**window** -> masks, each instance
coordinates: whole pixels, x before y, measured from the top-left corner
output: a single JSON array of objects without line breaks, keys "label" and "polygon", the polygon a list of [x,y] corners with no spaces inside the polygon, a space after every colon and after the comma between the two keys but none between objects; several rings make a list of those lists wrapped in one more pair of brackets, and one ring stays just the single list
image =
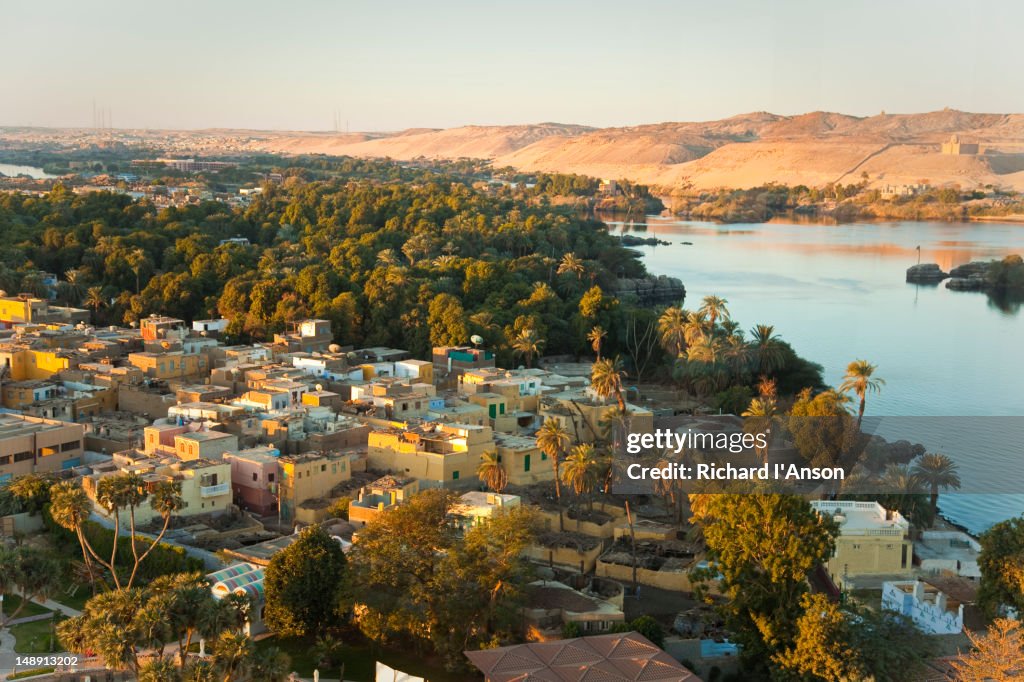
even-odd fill
[{"label": "window", "polygon": [[503,403],[502,402],[499,406],[499,410],[501,415],[505,414],[505,404]]},{"label": "window", "polygon": [[12,457],[9,455],[5,456],[0,457],[0,465],[8,465],[12,463]]},{"label": "window", "polygon": [[458,480],[460,475],[460,472],[456,470],[457,471],[453,471],[452,478],[452,480]]},{"label": "window", "polygon": [[543,452],[541,452],[541,459],[542,461],[546,461],[547,459],[547,454]]},{"label": "window", "polygon": [[70,441],[61,444],[60,448],[62,452],[65,452],[77,449],[81,446],[79,441]]},{"label": "window", "polygon": [[851,548],[854,550],[859,550],[861,546],[859,545],[861,544],[852,544]]},{"label": "window", "polygon": [[258,481],[258,474],[255,472],[253,472],[252,475],[252,480],[254,481]]},{"label": "window", "polygon": [[531,455],[527,453],[524,457],[524,469],[525,473],[530,471],[531,459]]},{"label": "window", "polygon": [[902,545],[902,549],[901,568],[907,568],[908,549],[907,544]]},{"label": "window", "polygon": [[28,460],[33,458],[33,454],[29,451],[14,453],[14,462],[20,462]]},{"label": "window", "polygon": [[494,419],[497,415],[496,406],[495,404],[491,404],[488,406],[488,410],[490,418]]},{"label": "window", "polygon": [[321,467],[321,473],[326,472],[326,464],[322,464]]},{"label": "window", "polygon": [[275,478],[275,474],[273,473],[269,473],[267,479],[268,477],[268,482],[274,482]]}]

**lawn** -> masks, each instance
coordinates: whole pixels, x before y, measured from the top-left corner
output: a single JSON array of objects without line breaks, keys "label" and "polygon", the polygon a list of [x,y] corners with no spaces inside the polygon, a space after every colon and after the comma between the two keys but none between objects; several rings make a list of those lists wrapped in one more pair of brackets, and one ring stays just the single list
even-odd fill
[{"label": "lawn", "polygon": [[52,600],[61,604],[79,611],[83,611],[85,604],[93,595],[91,586],[86,585],[79,585],[72,595],[63,590],[51,597]]},{"label": "lawn", "polygon": [[[11,594],[4,595],[2,606],[5,618],[10,618],[19,607],[22,601],[18,595]],[[50,613],[50,610],[40,605],[29,601],[17,616],[19,618]]]},{"label": "lawn", "polygon": [[53,645],[51,649],[51,618],[11,626],[10,630],[16,640],[14,649],[17,654],[38,654],[58,652],[62,650],[55,636],[52,638]]},{"label": "lawn", "polygon": [[[373,682],[375,675],[375,661],[380,661],[400,671],[423,677],[429,682],[463,682],[477,678],[471,674],[447,672],[437,658],[420,656],[411,651],[388,649],[360,643],[352,645],[346,644],[343,649],[342,659],[345,664],[345,679],[357,682]],[[273,637],[256,642],[257,648],[276,647],[289,655],[292,660],[291,669],[305,677],[311,677],[316,663],[310,653],[316,641],[304,638],[282,639]],[[328,678],[336,678],[340,670],[320,670],[322,676]]]}]

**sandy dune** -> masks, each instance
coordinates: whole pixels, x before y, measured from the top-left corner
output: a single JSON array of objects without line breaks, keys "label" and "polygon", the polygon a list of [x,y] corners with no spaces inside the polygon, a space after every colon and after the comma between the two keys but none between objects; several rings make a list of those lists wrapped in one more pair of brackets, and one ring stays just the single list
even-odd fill
[{"label": "sandy dune", "polygon": [[[626,178],[666,188],[687,187],[706,189],[721,187],[742,188],[772,182],[818,186],[831,182],[859,182],[865,172],[872,186],[925,181],[936,186],[953,182],[965,187],[989,184],[1024,189],[1024,114],[982,114],[945,110],[920,114],[883,114],[864,118],[820,111],[789,117],[759,112],[709,122],[664,123],[623,128],[595,129],[571,125],[473,126],[443,130],[421,130],[371,137],[285,134],[265,140],[266,150],[293,153],[324,153],[401,159],[428,158],[486,158],[498,165],[530,171],[572,172],[608,178]],[[981,154],[957,156],[940,154],[940,144],[954,134],[981,145]]]}]

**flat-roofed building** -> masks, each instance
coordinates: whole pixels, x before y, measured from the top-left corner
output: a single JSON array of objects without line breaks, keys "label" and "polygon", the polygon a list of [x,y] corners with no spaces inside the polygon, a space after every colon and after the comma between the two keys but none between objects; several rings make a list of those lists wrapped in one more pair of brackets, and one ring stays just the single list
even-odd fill
[{"label": "flat-roofed building", "polygon": [[838,523],[839,531],[833,555],[826,564],[826,570],[835,584],[842,588],[847,581],[862,575],[905,574],[912,570],[913,545],[909,534],[910,522],[897,511],[887,509],[875,501],[827,500],[814,500],[810,504],[819,514],[830,517]]},{"label": "flat-roofed building", "polygon": [[174,436],[175,453],[181,460],[205,459],[220,460],[224,452],[238,450],[238,437],[234,434],[217,431],[198,431],[182,433]]},{"label": "flat-roofed building", "polygon": [[0,297],[0,328],[10,328],[16,325],[28,323],[43,324],[59,324],[72,325],[89,320],[89,310],[51,305],[48,300],[35,297],[29,294],[21,294],[17,296],[6,296]]},{"label": "flat-roofed building", "polygon": [[24,415],[0,414],[0,482],[30,473],[52,472],[80,465],[83,452],[84,427],[80,424]]}]

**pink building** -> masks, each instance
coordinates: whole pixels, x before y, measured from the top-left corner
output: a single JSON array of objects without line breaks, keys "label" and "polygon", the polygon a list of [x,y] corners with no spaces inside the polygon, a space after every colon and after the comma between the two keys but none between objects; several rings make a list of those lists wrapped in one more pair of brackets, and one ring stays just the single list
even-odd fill
[{"label": "pink building", "polygon": [[241,508],[262,516],[270,515],[276,512],[278,507],[277,494],[280,477],[278,458],[280,452],[275,448],[264,446],[223,453],[223,460],[231,464],[231,478],[234,503]]}]

